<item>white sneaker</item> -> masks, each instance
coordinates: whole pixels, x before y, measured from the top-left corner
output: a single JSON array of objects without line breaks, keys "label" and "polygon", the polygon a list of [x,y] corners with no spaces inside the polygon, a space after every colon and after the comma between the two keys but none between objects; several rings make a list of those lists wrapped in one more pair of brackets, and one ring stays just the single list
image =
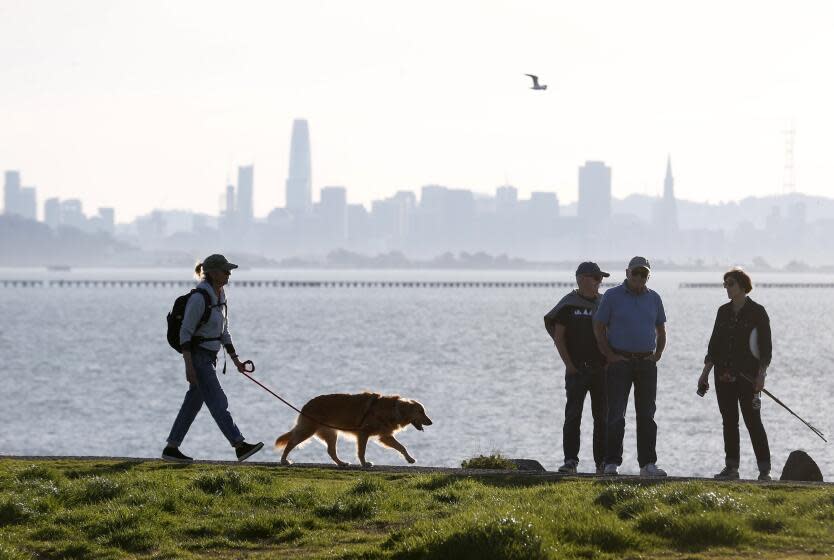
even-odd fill
[{"label": "white sneaker", "polygon": [[611,463],[610,464],[606,464],[604,468],[604,474],[607,475],[618,475],[618,465]]},{"label": "white sneaker", "polygon": [[654,463],[649,463],[640,469],[640,476],[645,477],[666,477],[667,475],[666,471],[657,467]]}]

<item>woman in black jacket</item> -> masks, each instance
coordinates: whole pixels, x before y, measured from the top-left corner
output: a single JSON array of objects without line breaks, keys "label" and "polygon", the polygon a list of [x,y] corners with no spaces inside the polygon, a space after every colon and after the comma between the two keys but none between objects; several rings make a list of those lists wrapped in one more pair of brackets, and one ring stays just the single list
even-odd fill
[{"label": "woman in black jacket", "polygon": [[[771,333],[769,319],[764,307],[754,301],[747,295],[752,289],[751,279],[741,268],[734,268],[724,274],[724,286],[731,301],[719,307],[705,360],[704,368],[698,383],[701,388],[708,387],[709,372],[715,365],[715,386],[719,409],[722,415],[725,452],[725,468],[714,478],[725,479],[739,479],[740,446],[739,441],[739,408],[751,439],[759,470],[758,480],[770,480],[771,461],[767,436],[761,420],[759,395],[764,386],[767,368],[770,364],[772,353]],[[758,355],[753,354],[757,345]]]}]

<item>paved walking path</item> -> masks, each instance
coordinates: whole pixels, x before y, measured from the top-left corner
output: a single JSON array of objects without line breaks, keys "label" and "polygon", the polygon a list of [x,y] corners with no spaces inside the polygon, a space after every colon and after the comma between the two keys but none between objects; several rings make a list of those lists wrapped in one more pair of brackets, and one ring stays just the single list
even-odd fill
[{"label": "paved walking path", "polygon": [[[664,478],[651,478],[634,475],[624,475],[612,476],[589,474],[566,475],[553,471],[464,469],[460,468],[420,466],[376,465],[366,468],[356,465],[341,467],[331,464],[309,463],[296,463],[290,466],[282,466],[278,462],[252,461],[245,462],[214,460],[195,460],[191,465],[222,465],[241,468],[254,467],[269,467],[279,469],[295,469],[299,468],[346,471],[372,472],[406,474],[445,474],[457,476],[466,476],[516,478],[559,481],[565,479],[597,479],[601,481],[614,481],[619,480],[649,484],[663,482],[680,482],[693,481],[713,483],[727,483],[710,478],[668,476]],[[160,459],[152,458],[94,456],[24,456],[0,455],[0,461],[6,459],[24,461],[60,461],[65,460],[98,462],[103,461],[132,462],[136,463],[155,462],[168,465],[179,466],[172,463],[165,463]],[[789,486],[808,486],[825,487],[834,486],[833,482],[816,482],[778,481],[764,482],[743,479],[729,482],[746,484]]]}]

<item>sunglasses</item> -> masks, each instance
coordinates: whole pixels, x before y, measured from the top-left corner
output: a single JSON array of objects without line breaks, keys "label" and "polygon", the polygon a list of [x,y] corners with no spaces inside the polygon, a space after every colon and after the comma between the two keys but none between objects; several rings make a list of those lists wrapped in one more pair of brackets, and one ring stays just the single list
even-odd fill
[{"label": "sunglasses", "polygon": [[596,282],[601,282],[603,277],[601,275],[587,274],[582,275],[586,278],[591,278]]},{"label": "sunglasses", "polygon": [[648,270],[644,268],[639,268],[635,269],[631,272],[632,276],[635,276],[644,278],[648,278],[649,274]]}]

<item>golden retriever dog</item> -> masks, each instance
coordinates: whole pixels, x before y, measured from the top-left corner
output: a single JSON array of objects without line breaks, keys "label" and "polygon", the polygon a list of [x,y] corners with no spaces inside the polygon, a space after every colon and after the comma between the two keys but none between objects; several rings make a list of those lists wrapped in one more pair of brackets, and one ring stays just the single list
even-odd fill
[{"label": "golden retriever dog", "polygon": [[432,424],[420,402],[393,395],[385,396],[367,392],[359,394],[332,394],[315,397],[304,405],[293,429],[277,438],[275,445],[276,450],[283,449],[281,465],[290,465],[287,457],[291,450],[312,436],[316,436],[326,444],[328,453],[335,463],[340,466],[349,465],[338,458],[336,450],[337,437],[339,432],[355,436],[357,444],[357,454],[362,467],[374,466],[364,459],[368,438],[375,437],[380,444],[398,450],[410,464],[416,462],[403,445],[395,439],[393,434],[411,425],[422,432],[424,426]]}]

